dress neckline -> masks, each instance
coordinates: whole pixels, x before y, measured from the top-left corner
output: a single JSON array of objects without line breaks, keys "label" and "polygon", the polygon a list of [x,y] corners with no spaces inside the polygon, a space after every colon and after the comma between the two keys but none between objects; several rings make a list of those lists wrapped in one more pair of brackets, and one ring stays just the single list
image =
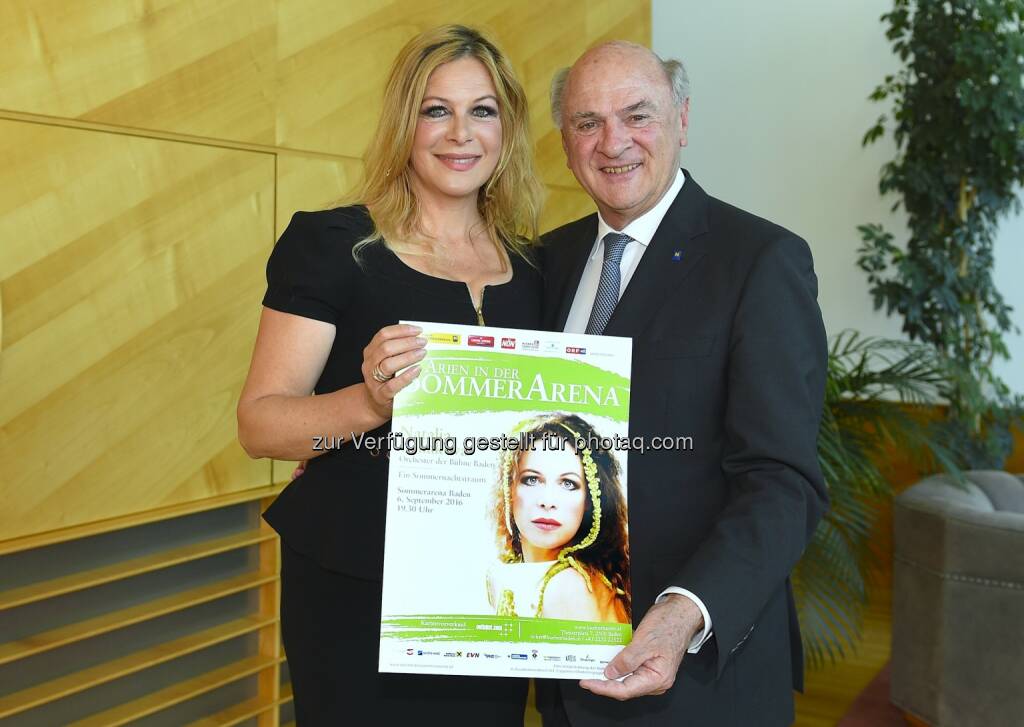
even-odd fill
[{"label": "dress neckline", "polygon": [[[435,281],[448,287],[457,286],[460,290],[464,290],[469,286],[469,282],[465,281],[443,278],[425,273],[411,266],[399,257],[397,253],[382,241],[382,245],[387,251],[389,257],[396,263],[398,267],[409,275],[419,280]],[[497,288],[511,284],[515,279],[517,270],[515,260],[517,256],[505,249],[504,251],[508,260],[511,273],[506,281],[498,283],[484,283],[483,288]]]},{"label": "dress neckline", "polygon": [[[377,265],[382,265],[381,272],[428,292],[454,300],[465,297],[469,299],[472,306],[476,310],[479,318],[481,304],[475,300],[467,282],[437,277],[413,268],[404,261],[382,240],[367,248],[366,252],[377,257]],[[496,283],[485,283],[481,288],[482,292],[490,293],[501,299],[506,299],[515,289],[515,285],[525,272],[522,266],[530,266],[526,260],[503,245],[504,251],[512,272],[507,281]],[[350,210],[356,211],[359,217],[359,225],[365,226],[367,235],[373,224],[368,210],[365,205],[360,204],[347,208],[336,208],[335,211]]]}]

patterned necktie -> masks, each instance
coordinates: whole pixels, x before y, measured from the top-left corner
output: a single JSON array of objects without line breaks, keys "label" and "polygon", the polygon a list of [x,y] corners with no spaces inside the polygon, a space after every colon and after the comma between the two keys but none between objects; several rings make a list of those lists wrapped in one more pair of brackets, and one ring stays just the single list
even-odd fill
[{"label": "patterned necktie", "polygon": [[603,239],[604,245],[604,260],[599,282],[592,309],[586,329],[586,333],[598,335],[602,334],[618,302],[621,283],[620,264],[625,248],[632,238],[625,234],[612,232],[605,235]]}]

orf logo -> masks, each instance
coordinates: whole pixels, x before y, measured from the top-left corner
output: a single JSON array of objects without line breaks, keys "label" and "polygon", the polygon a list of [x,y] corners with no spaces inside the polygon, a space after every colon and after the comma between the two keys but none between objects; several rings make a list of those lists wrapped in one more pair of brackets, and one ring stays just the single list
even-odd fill
[{"label": "orf logo", "polygon": [[467,342],[469,346],[488,347],[494,347],[494,336],[469,335]]},{"label": "orf logo", "polygon": [[515,349],[516,343],[516,338],[504,337],[501,340],[501,349]]},{"label": "orf logo", "polygon": [[571,354],[584,355],[586,352],[586,348],[573,346],[567,346],[565,350],[567,354]]}]

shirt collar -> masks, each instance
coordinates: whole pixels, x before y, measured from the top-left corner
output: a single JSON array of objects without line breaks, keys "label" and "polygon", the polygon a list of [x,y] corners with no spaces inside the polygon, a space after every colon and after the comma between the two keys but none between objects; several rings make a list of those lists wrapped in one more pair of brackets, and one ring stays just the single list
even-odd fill
[{"label": "shirt collar", "polygon": [[680,168],[672,183],[655,206],[635,220],[630,223],[622,230],[616,230],[607,224],[598,212],[598,229],[597,238],[590,259],[595,258],[600,252],[603,256],[603,240],[606,235],[611,232],[626,234],[646,247],[651,241],[669,208],[684,184],[685,176]]}]

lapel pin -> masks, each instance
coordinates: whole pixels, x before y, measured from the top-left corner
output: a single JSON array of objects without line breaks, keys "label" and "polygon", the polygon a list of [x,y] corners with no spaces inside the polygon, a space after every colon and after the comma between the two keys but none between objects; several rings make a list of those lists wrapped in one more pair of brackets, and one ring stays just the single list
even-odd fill
[{"label": "lapel pin", "polygon": [[675,250],[672,255],[672,261],[677,262],[681,261],[683,256],[683,250]]}]

